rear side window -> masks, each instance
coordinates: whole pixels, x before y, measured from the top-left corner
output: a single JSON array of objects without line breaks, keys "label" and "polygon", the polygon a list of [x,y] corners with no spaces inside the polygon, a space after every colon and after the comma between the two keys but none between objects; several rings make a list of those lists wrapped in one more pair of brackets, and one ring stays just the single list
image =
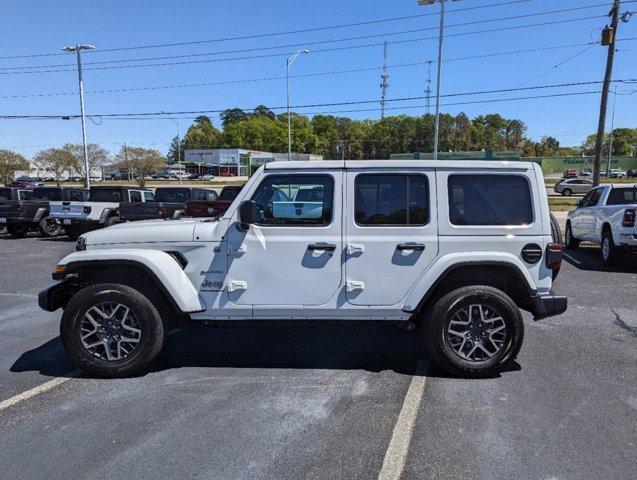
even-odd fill
[{"label": "rear side window", "polygon": [[449,209],[450,221],[453,225],[472,226],[529,225],[533,220],[532,200],[529,183],[524,177],[516,175],[500,175],[479,174],[475,175],[450,175],[448,182]]},{"label": "rear side window", "polygon": [[142,202],[142,195],[140,191],[129,191],[129,195],[131,203],[132,202]]},{"label": "rear side window", "polygon": [[107,202],[118,203],[123,201],[122,197],[122,193],[121,189],[91,189],[90,194],[90,200],[97,202]]},{"label": "rear side window", "polygon": [[229,201],[233,201],[237,196],[238,194],[238,190],[234,189],[223,188],[220,195],[219,200]]},{"label": "rear side window", "polygon": [[209,200],[213,201],[217,199],[217,195],[216,192],[209,190],[197,190],[193,191],[192,199],[195,200]]},{"label": "rear side window", "polygon": [[158,188],[155,193],[155,200],[158,202],[169,202],[184,203],[191,199],[190,196],[190,190],[186,188]]},{"label": "rear side window", "polygon": [[57,201],[61,201],[61,190],[57,189],[47,188],[35,188],[33,191],[33,199],[42,200]]},{"label": "rear side window", "polygon": [[427,224],[429,220],[428,187],[428,180],[426,176],[416,174],[406,175],[361,174],[355,178],[355,220],[357,224],[365,226],[380,226],[384,225],[401,226],[422,226]]},{"label": "rear side window", "polygon": [[614,188],[610,191],[609,196],[607,201],[607,205],[637,204],[637,188],[633,187],[629,187],[627,188]]},{"label": "rear side window", "polygon": [[147,202],[154,202],[155,200],[155,196],[153,192],[149,191],[144,191],[144,201]]}]

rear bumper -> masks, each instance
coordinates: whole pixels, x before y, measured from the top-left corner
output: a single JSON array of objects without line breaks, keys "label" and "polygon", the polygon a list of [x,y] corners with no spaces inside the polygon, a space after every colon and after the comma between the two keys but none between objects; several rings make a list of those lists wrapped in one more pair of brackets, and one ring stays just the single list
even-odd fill
[{"label": "rear bumper", "polygon": [[64,226],[73,226],[82,227],[88,229],[92,229],[99,228],[100,224],[100,220],[96,220],[81,218],[72,218],[54,217],[50,217],[46,220]]},{"label": "rear bumper", "polygon": [[566,311],[568,306],[567,297],[562,295],[546,294],[548,295],[533,294],[530,299],[530,311],[534,316],[534,320],[538,320],[552,316],[560,315]]}]

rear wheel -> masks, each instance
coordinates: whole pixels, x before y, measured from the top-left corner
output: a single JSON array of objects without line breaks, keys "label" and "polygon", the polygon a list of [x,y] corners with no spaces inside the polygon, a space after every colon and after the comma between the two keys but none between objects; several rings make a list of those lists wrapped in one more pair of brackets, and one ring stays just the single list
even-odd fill
[{"label": "rear wheel", "polygon": [[567,188],[563,190],[562,193],[563,196],[571,196],[573,192],[572,191],[572,190]]},{"label": "rear wheel", "polygon": [[621,254],[620,250],[616,247],[613,240],[611,230],[605,230],[602,236],[601,253],[601,257],[602,263],[606,266],[614,266],[618,264],[620,260]]},{"label": "rear wheel", "polygon": [[62,232],[62,226],[54,222],[47,222],[46,217],[40,221],[39,225],[39,229],[43,237],[55,237],[59,236]]},{"label": "rear wheel", "polygon": [[570,222],[569,221],[566,225],[565,238],[565,245],[567,249],[575,250],[579,247],[580,241],[573,236],[572,230]]},{"label": "rear wheel", "polygon": [[[562,237],[562,233],[558,222],[556,218],[553,213],[550,213],[550,220],[552,239],[553,243],[556,243],[562,245],[563,242]],[[555,280],[559,273],[560,267],[552,270],[552,279]]]},{"label": "rear wheel", "polygon": [[515,358],[523,341],[524,327],[520,311],[510,297],[500,290],[487,286],[468,286],[451,291],[438,300],[430,310],[429,318],[425,322],[425,342],[428,350],[434,361],[453,375],[476,378],[490,376]]},{"label": "rear wheel", "polygon": [[119,217],[116,216],[112,216],[107,219],[104,226],[107,227],[109,227],[115,224],[119,221]]},{"label": "rear wheel", "polygon": [[83,289],[71,299],[64,310],[61,322],[61,337],[66,350],[82,369],[94,375],[104,377],[120,377],[133,375],[147,368],[157,356],[163,347],[165,336],[165,329],[159,313],[151,301],[135,289],[121,284],[97,284]]}]

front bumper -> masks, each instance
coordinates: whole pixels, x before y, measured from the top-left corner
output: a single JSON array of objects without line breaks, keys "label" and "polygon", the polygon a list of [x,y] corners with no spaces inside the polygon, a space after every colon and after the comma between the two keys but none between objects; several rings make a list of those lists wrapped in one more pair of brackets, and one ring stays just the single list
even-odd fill
[{"label": "front bumper", "polygon": [[66,304],[72,295],[72,286],[70,282],[70,278],[64,278],[66,279],[56,281],[50,284],[38,294],[38,303],[41,309],[52,312],[66,305]]},{"label": "front bumper", "polygon": [[567,297],[562,295],[546,294],[548,295],[535,294],[530,297],[530,311],[534,316],[534,320],[538,320],[552,316],[560,315],[566,311],[568,306]]}]

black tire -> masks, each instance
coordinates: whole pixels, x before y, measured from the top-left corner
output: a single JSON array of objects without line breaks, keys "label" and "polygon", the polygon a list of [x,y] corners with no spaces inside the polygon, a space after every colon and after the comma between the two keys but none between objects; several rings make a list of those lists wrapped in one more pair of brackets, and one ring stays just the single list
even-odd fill
[{"label": "black tire", "polygon": [[600,252],[601,262],[606,266],[615,266],[619,264],[621,259],[621,253],[620,249],[615,246],[612,235],[611,230],[605,229],[602,235],[602,240]]},{"label": "black tire", "polygon": [[22,238],[27,234],[28,230],[26,227],[19,225],[9,225],[5,228],[7,228],[7,232],[14,238]]},{"label": "black tire", "polygon": [[47,238],[51,238],[59,236],[62,232],[62,228],[61,225],[53,222],[47,222],[46,217],[40,221],[39,225],[39,229],[42,236]]},{"label": "black tire", "polygon": [[565,246],[566,248],[571,250],[575,250],[579,247],[580,243],[580,240],[576,239],[573,235],[571,226],[570,222],[567,222],[566,226],[565,239]]},{"label": "black tire", "polygon": [[[60,327],[62,341],[67,351],[76,363],[85,371],[95,376],[114,378],[134,375],[146,369],[159,354],[164,344],[166,331],[161,316],[151,301],[135,289],[121,284],[97,284],[85,288],[74,295],[68,303],[62,317]],[[93,307],[102,305],[108,302],[122,304],[132,312],[139,324],[139,341],[129,355],[119,359],[111,360],[100,358],[95,352],[91,352],[84,346],[80,337],[81,333],[81,324],[85,313]],[[105,352],[107,348],[102,345],[101,351]]]},{"label": "black tire", "polygon": [[572,191],[572,190],[567,188],[563,190],[562,193],[563,196],[571,196],[573,192]]},{"label": "black tire", "polygon": [[[550,218],[551,232],[553,243],[556,243],[562,245],[563,243],[561,230],[558,222],[555,216],[550,212]],[[556,280],[556,279],[559,274],[560,269],[559,267],[552,270],[552,281]]]},{"label": "black tire", "polygon": [[115,224],[119,221],[119,217],[117,216],[110,216],[106,221],[104,225],[105,228],[109,227]]},{"label": "black tire", "polygon": [[[459,288],[448,293],[438,300],[429,311],[424,322],[425,345],[434,362],[453,375],[471,378],[479,378],[491,376],[508,363],[515,359],[522,345],[524,334],[524,325],[520,311],[511,298],[503,292],[495,288],[487,286],[476,285]],[[493,356],[485,360],[468,360],[460,356],[452,347],[447,333],[450,323],[456,314],[471,305],[483,305],[486,311],[490,309],[499,314],[505,326],[506,335],[500,347]]]}]

